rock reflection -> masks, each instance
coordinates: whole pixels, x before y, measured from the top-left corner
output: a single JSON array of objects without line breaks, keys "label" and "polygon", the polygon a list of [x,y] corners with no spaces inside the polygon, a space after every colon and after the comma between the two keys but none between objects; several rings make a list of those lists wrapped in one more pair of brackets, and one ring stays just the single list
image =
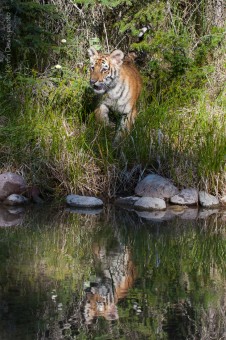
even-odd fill
[{"label": "rock reflection", "polygon": [[64,210],[71,213],[72,213],[84,215],[96,215],[100,214],[103,210],[102,208],[92,208],[94,209],[88,208],[77,208],[71,207]]},{"label": "rock reflection", "polygon": [[0,206],[0,227],[8,227],[20,225],[22,223],[24,216],[24,208],[20,207],[8,207]]}]

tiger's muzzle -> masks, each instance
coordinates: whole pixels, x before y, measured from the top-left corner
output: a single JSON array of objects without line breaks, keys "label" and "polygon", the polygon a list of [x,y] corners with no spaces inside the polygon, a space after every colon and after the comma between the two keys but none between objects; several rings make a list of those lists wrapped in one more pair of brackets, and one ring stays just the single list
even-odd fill
[{"label": "tiger's muzzle", "polygon": [[95,93],[102,94],[106,92],[106,87],[104,83],[94,80],[91,79],[90,81],[90,85],[91,85]]}]

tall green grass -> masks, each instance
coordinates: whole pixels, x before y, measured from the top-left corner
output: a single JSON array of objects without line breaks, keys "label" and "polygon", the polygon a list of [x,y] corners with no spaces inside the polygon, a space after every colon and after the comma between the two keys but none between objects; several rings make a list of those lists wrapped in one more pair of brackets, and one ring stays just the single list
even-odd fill
[{"label": "tall green grass", "polygon": [[[112,197],[124,191],[132,192],[136,183],[145,172],[153,171],[170,178],[180,187],[192,186],[218,194],[225,191],[225,77],[225,33],[223,28],[214,27],[205,15],[207,9],[203,1],[194,8],[190,2],[170,1],[170,9],[161,0],[158,4],[138,2],[136,7],[127,3],[127,10],[121,12],[120,4],[114,2],[114,11],[101,3],[103,16],[96,18],[100,26],[106,24],[104,14],[109,19],[107,30],[114,33],[111,37],[96,31],[89,20],[91,13],[87,6],[82,7],[86,28],[82,27],[81,19],[72,12],[64,14],[65,22],[60,35],[54,35],[54,39],[58,41],[49,60],[42,60],[41,50],[37,50],[35,61],[32,50],[29,61],[33,68],[25,63],[26,55],[19,62],[16,57],[12,74],[3,74],[0,80],[0,171],[16,171],[25,176],[29,184],[38,186],[46,192],[53,192],[56,196],[71,192]],[[131,132],[115,150],[113,146],[115,128],[103,128],[95,122],[93,113],[98,100],[89,88],[89,64],[87,55],[88,39],[94,36],[98,37],[103,50],[107,42],[110,49],[114,49],[117,43],[118,47],[126,51],[132,48],[137,52],[144,84],[143,93],[139,103],[139,115]],[[149,22],[153,23],[141,42],[137,42],[138,29]],[[34,17],[34,24],[49,30],[45,17],[36,22]],[[29,50],[25,33],[21,31],[18,37],[26,46],[26,54]],[[42,42],[42,37],[36,30],[34,34],[39,46]],[[123,17],[115,23],[115,16],[119,11]],[[54,62],[62,65],[61,69],[54,68]],[[20,19],[27,24],[27,14]],[[67,38],[66,43],[61,43],[61,38]],[[32,9],[40,9],[40,3]],[[58,12],[63,9],[57,4]],[[93,6],[94,13],[100,12]]]},{"label": "tall green grass", "polygon": [[[159,100],[159,93],[152,93],[152,100],[147,99],[144,85],[144,93],[140,103],[140,112],[132,132],[122,142],[115,151],[113,147],[114,128],[105,128],[98,125],[95,121],[92,113],[83,111],[84,100],[90,101],[84,95],[88,82],[88,75],[84,72],[83,77],[76,80],[60,79],[55,84],[52,79],[33,79],[32,85],[29,78],[17,79],[11,90],[16,96],[18,103],[12,101],[5,105],[0,129],[1,151],[1,171],[17,169],[26,176],[30,183],[38,185],[44,189],[54,190],[58,194],[69,192],[85,193],[112,196],[127,186],[133,186],[140,175],[144,171],[153,171],[170,178],[180,187],[193,186],[205,189],[218,194],[224,187],[225,141],[225,105],[224,100],[225,90],[221,86],[217,95],[211,93],[214,86],[214,68],[208,69],[202,68],[202,76],[207,79],[203,86],[195,85],[196,80],[196,70],[189,70],[185,76],[172,82],[167,94],[163,94],[164,98]],[[8,93],[9,99],[12,94]]]},{"label": "tall green grass", "polygon": [[128,138],[127,145],[124,146],[128,159],[134,158],[147,169],[155,171],[174,180],[179,187],[192,186],[203,188],[216,193],[221,191],[224,186],[225,157],[226,147],[225,131],[226,133],[225,106],[224,100],[225,92],[223,85],[217,95],[212,94],[212,88],[214,88],[214,68],[208,69],[203,68],[203,76],[209,81],[202,86],[193,87],[195,79],[191,84],[189,76],[196,77],[196,69],[188,72],[184,78],[176,80],[170,86],[169,91],[165,99],[160,102],[154,93],[152,102],[148,105],[144,101],[143,106],[132,135]]},{"label": "tall green grass", "polygon": [[[16,79],[11,89],[18,100],[18,103],[8,100],[7,114],[2,115],[2,124],[0,128],[1,151],[0,155],[1,165],[1,171],[18,169],[25,176],[30,184],[35,184],[46,190],[54,189],[55,195],[70,192],[101,194],[110,193],[108,187],[112,185],[110,178],[112,174],[109,168],[115,166],[113,157],[109,156],[107,132],[98,126],[91,115],[90,118],[83,110],[83,97],[88,81],[87,75],[84,81],[81,77],[77,80],[61,79],[55,84],[52,79],[34,79],[31,85],[29,76],[22,79]],[[12,94],[7,93],[9,100]]]}]

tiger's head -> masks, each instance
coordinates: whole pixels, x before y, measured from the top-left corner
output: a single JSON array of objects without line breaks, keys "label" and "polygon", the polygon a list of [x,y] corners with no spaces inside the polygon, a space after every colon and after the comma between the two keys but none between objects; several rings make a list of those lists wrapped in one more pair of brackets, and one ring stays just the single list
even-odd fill
[{"label": "tiger's head", "polygon": [[99,94],[103,94],[116,85],[116,82],[119,75],[119,71],[122,64],[123,64],[124,54],[121,50],[116,50],[109,54],[101,54],[96,51],[92,46],[88,51],[90,59],[90,83],[93,88],[95,93]]}]

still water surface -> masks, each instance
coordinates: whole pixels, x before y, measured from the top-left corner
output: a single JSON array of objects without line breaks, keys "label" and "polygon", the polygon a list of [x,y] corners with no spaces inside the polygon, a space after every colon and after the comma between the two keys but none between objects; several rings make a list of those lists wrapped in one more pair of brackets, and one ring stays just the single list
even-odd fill
[{"label": "still water surface", "polygon": [[219,211],[206,218],[206,211],[191,221],[185,216],[166,215],[163,221],[159,216],[144,214],[139,216],[133,212],[107,207],[104,211],[84,213],[63,208],[34,208],[24,211],[0,208],[0,340],[83,339],[188,339],[214,340],[226,339],[226,230],[224,213]]}]

